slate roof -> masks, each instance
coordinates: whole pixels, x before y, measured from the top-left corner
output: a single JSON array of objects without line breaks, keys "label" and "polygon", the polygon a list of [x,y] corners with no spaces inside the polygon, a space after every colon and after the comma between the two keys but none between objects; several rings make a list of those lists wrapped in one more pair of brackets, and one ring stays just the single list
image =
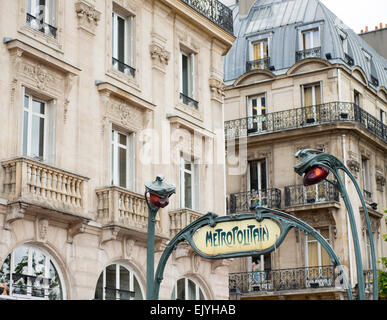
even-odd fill
[{"label": "slate roof", "polygon": [[[338,63],[343,64],[350,68],[361,67],[371,83],[371,75],[379,81],[378,85],[373,87],[377,89],[382,86],[387,87],[387,60],[379,54],[357,34],[347,26],[332,12],[318,0],[256,0],[245,17],[239,16],[238,6],[229,6],[233,10],[235,43],[224,59],[224,81],[229,85],[246,72],[246,64],[248,60],[248,45],[251,40],[267,35],[270,39],[269,47],[270,65],[274,66],[273,73],[279,75],[287,72],[289,68],[295,64],[300,34],[300,28],[311,26],[320,26],[321,58],[327,60],[326,54],[331,53],[330,63]],[[347,37],[348,47],[348,55],[355,61],[353,66],[348,65],[341,39],[340,33]],[[366,59],[367,52],[371,57],[371,68],[369,68]]]}]

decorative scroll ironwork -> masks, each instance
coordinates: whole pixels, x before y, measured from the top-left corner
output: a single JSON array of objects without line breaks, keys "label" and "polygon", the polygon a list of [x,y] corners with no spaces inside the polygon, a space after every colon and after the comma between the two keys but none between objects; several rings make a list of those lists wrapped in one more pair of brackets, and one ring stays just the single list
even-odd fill
[{"label": "decorative scroll ironwork", "polygon": [[368,131],[387,142],[387,126],[354,103],[344,102],[331,102],[323,104],[294,109],[285,110],[279,112],[269,113],[264,116],[255,116],[238,119],[225,122],[225,136],[227,140],[245,137],[252,135],[263,134],[285,130],[301,128],[325,123],[340,122],[354,122],[358,123]]},{"label": "decorative scroll ironwork", "polygon": [[203,15],[223,29],[233,35],[233,17],[232,10],[218,0],[181,0],[185,3],[198,12]]},{"label": "decorative scroll ironwork", "polygon": [[113,67],[122,72],[133,77],[135,76],[135,69],[132,67],[117,59],[113,57],[112,60]]},{"label": "decorative scroll ironwork", "polygon": [[333,185],[325,181],[315,185],[306,187],[302,185],[287,186],[284,188],[285,196],[285,206],[288,207],[300,205],[305,205],[318,203],[322,203],[334,201],[339,202],[339,192],[337,188]]},{"label": "decorative scroll ironwork", "polygon": [[183,104],[191,106],[195,108],[196,109],[198,109],[198,103],[197,101],[182,93],[180,93],[180,98]]},{"label": "decorative scroll ironwork", "polygon": [[26,21],[28,25],[32,28],[40,31],[47,35],[51,36],[56,39],[57,32],[57,28],[49,24],[44,22],[43,20],[36,17],[28,13],[27,13],[26,17]]},{"label": "decorative scroll ironwork", "polygon": [[315,267],[309,267],[286,269],[263,271],[256,271],[241,273],[233,273],[229,274],[229,289],[234,290],[238,288],[242,294],[254,292],[271,292],[287,290],[313,289],[322,288],[330,288],[335,287],[335,282],[336,278],[334,266],[319,266]]},{"label": "decorative scroll ironwork", "polygon": [[316,47],[314,48],[303,50],[296,52],[296,62],[298,62],[307,58],[321,58],[321,47]]},{"label": "decorative scroll ironwork", "polygon": [[246,62],[246,72],[248,72],[252,70],[265,70],[269,68],[270,64],[270,58],[266,58],[262,59],[256,60]]},{"label": "decorative scroll ironwork", "polygon": [[230,199],[229,210],[231,214],[239,212],[247,212],[254,208],[258,206],[272,208],[281,208],[281,190],[274,188],[270,189],[257,191],[255,190],[245,192],[237,193],[230,194]]}]

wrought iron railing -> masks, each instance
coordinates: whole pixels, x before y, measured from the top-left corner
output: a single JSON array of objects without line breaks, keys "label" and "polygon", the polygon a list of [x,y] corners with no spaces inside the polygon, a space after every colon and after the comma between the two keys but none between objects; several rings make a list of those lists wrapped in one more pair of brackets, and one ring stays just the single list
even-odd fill
[{"label": "wrought iron railing", "polygon": [[232,10],[218,0],[181,0],[185,3],[198,12],[203,15],[211,21],[219,26],[223,29],[233,35],[233,17]]},{"label": "wrought iron railing", "polygon": [[345,53],[345,58],[347,63],[349,64],[347,65],[353,66],[354,64],[354,60],[350,55],[346,54]]},{"label": "wrought iron railing", "polygon": [[41,18],[38,18],[28,13],[27,13],[26,17],[26,21],[28,25],[34,29],[38,30],[54,38],[56,38],[57,34],[57,28],[49,24],[44,22]]},{"label": "wrought iron railing", "polygon": [[296,52],[296,62],[303,60],[307,58],[321,58],[321,47],[316,47],[314,48],[303,50]]},{"label": "wrought iron railing", "polygon": [[133,291],[119,289],[113,288],[105,287],[105,300],[129,300],[135,296],[135,292]]},{"label": "wrought iron railing", "polygon": [[122,72],[133,77],[135,76],[135,69],[132,67],[117,59],[113,57],[112,60],[113,67]]},{"label": "wrought iron railing", "polygon": [[229,274],[229,289],[234,290],[238,289],[242,294],[265,292],[272,292],[288,290],[313,289],[322,288],[331,288],[335,287],[335,282],[336,278],[334,266],[323,266],[319,267],[308,267],[276,270],[262,271],[256,271],[241,273],[233,273]]},{"label": "wrought iron railing", "polygon": [[337,188],[333,185],[325,181],[316,185],[308,186],[299,185],[287,186],[284,188],[285,198],[285,206],[288,207],[303,205],[322,203],[330,202],[334,201],[339,202],[339,192]]},{"label": "wrought iron railing", "polygon": [[344,102],[332,102],[324,104],[286,110],[277,112],[269,113],[263,116],[253,116],[225,122],[225,136],[227,140],[245,137],[252,135],[272,133],[284,130],[295,129],[327,123],[338,122],[351,122],[358,123],[364,128],[381,139],[387,142],[387,126],[354,103]]},{"label": "wrought iron railing", "polygon": [[274,188],[269,189],[256,191],[256,190],[238,193],[230,194],[229,201],[229,213],[246,212],[250,211],[253,208],[259,206],[271,208],[281,208],[281,190]]},{"label": "wrought iron railing", "polygon": [[197,109],[198,109],[198,101],[197,101],[190,97],[182,93],[180,93],[180,98],[183,104],[191,106]]},{"label": "wrought iron railing", "polygon": [[248,72],[252,70],[265,70],[269,68],[270,64],[270,58],[266,58],[262,59],[256,60],[246,62],[246,72]]}]

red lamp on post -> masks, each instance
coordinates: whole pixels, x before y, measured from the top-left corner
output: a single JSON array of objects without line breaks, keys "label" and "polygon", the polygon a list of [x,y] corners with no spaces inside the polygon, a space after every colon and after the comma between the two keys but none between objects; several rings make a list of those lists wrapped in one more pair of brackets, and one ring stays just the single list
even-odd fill
[{"label": "red lamp on post", "polygon": [[320,165],[316,165],[314,166],[313,166],[306,172],[304,176],[303,181],[304,186],[308,186],[316,184],[320,182],[325,179],[328,175],[329,174],[329,170],[324,167]]}]

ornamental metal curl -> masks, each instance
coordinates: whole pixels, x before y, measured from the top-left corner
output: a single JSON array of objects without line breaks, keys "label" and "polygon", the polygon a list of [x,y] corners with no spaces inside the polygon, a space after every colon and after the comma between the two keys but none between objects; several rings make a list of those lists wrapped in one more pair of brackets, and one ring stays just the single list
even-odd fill
[{"label": "ornamental metal curl", "polygon": [[[214,213],[210,213],[196,220],[182,230],[169,242],[160,259],[157,268],[155,276],[155,284],[151,295],[151,299],[158,299],[160,285],[163,279],[164,270],[169,257],[180,242],[187,241],[200,256],[210,259],[223,259],[227,258],[248,256],[256,254],[264,254],[273,251],[281,245],[291,228],[297,228],[306,233],[310,234],[319,242],[329,255],[334,266],[339,268],[347,291],[348,299],[353,300],[352,293],[346,277],[345,272],[338,257],[327,241],[312,227],[305,222],[284,212],[262,207],[256,207],[255,214],[247,213],[237,215],[223,216],[219,217]],[[280,236],[271,247],[264,250],[241,251],[236,253],[226,254],[220,254],[213,256],[206,255],[198,249],[193,241],[193,236],[196,231],[202,227],[207,226],[215,227],[219,223],[231,221],[240,221],[254,219],[261,221],[266,218],[276,221],[280,227],[281,231]]]},{"label": "ornamental metal curl", "polygon": [[345,186],[340,175],[339,170],[342,170],[349,176],[355,187],[362,204],[364,215],[367,227],[371,250],[371,256],[373,272],[373,296],[374,300],[378,300],[378,277],[376,263],[376,256],[374,242],[372,235],[372,230],[366,204],[360,188],[355,178],[349,170],[339,159],[334,156],[318,150],[308,149],[298,151],[295,155],[296,158],[301,158],[301,162],[294,167],[295,171],[301,176],[305,173],[312,167],[316,165],[320,165],[330,170],[336,179],[336,182],[327,180],[327,181],[336,185],[340,192],[346,207],[348,213],[354,244],[355,255],[357,270],[359,297],[360,301],[365,299],[365,287],[363,269],[360,247],[357,229],[352,206]]}]

